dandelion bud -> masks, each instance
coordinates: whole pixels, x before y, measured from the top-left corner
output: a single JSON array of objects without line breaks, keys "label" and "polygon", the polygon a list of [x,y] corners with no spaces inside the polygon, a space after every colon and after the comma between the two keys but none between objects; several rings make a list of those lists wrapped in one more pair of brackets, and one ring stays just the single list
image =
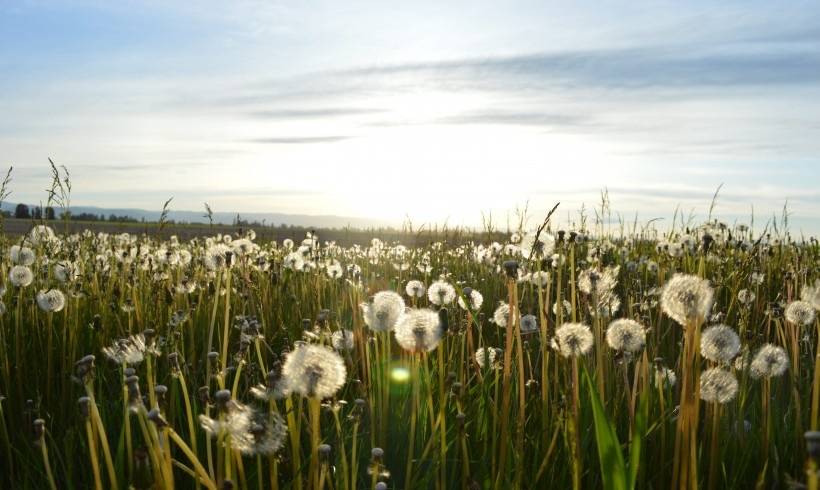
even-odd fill
[{"label": "dandelion bud", "polygon": [[226,409],[228,404],[231,400],[231,393],[228,389],[223,389],[215,392],[214,400],[217,406],[221,409]]},{"label": "dandelion bud", "polygon": [[465,425],[466,420],[466,416],[465,414],[460,412],[456,416],[456,420],[459,430],[463,430]]},{"label": "dandelion bud", "polygon": [[159,409],[155,408],[148,412],[147,416],[148,420],[152,422],[159,428],[163,428],[169,425],[162,415]]},{"label": "dandelion bud", "polygon": [[318,446],[318,454],[320,461],[325,464],[329,462],[332,449],[330,445],[326,444],[322,444]]},{"label": "dandelion bud", "polygon": [[217,362],[219,358],[219,353],[217,352],[212,352],[214,351],[207,353],[207,358],[209,363],[215,363]]},{"label": "dandelion bud", "polygon": [[86,396],[83,396],[78,399],[78,405],[81,417],[84,421],[90,417],[90,398]]},{"label": "dandelion bud", "polygon": [[816,458],[820,457],[820,431],[809,431],[805,432],[804,436],[806,440],[807,448],[807,452],[810,458]]},{"label": "dandelion bud", "polygon": [[135,369],[131,367],[127,367],[123,372],[125,378],[127,378],[136,374],[136,370]]},{"label": "dandelion bud", "polygon": [[93,372],[94,364],[95,357],[92,355],[87,355],[75,363],[75,373],[77,377],[82,380],[86,380],[84,379]]},{"label": "dandelion bud", "polygon": [[153,340],[156,334],[155,330],[153,329],[147,329],[143,331],[143,335],[147,344],[150,344]]},{"label": "dandelion bud", "polygon": [[158,404],[164,404],[165,400],[168,390],[167,386],[163,385],[156,385],[154,389]]},{"label": "dandelion bud", "polygon": [[456,382],[452,384],[451,389],[452,394],[458,398],[460,398],[462,393],[462,385],[460,382]]},{"label": "dandelion bud", "polygon": [[463,289],[463,293],[465,297],[469,298],[472,294],[473,290],[471,287],[464,287]]},{"label": "dandelion bud", "polygon": [[512,279],[516,278],[518,270],[519,265],[517,261],[513,260],[508,260],[503,263],[504,270],[507,276]]},{"label": "dandelion bud", "polygon": [[210,395],[210,391],[208,386],[201,386],[198,390],[198,397],[200,401],[204,406],[211,403]]},{"label": "dandelion bud", "polygon": [[176,352],[172,352],[168,354],[168,360],[172,370],[178,370],[180,369],[179,362],[179,354]]},{"label": "dandelion bud", "polygon": [[379,482],[375,485],[374,490],[387,490],[388,488],[387,484],[383,482]]},{"label": "dandelion bud", "polygon": [[366,402],[365,400],[361,398],[358,398],[354,400],[355,407],[363,410],[366,406]]},{"label": "dandelion bud", "polygon": [[447,310],[444,306],[438,312],[440,324],[440,328],[443,333],[448,331],[449,323],[448,319]]},{"label": "dandelion bud", "polygon": [[379,448],[380,447],[376,447],[371,450],[371,461],[374,463],[379,463],[383,460],[384,453],[383,449]]},{"label": "dandelion bud", "polygon": [[43,438],[45,433],[45,420],[40,418],[34,420],[33,423],[34,436],[37,441]]},{"label": "dandelion bud", "polygon": [[142,399],[139,386],[139,376],[133,375],[126,378],[126,382],[128,394],[128,401],[131,406],[138,406],[142,404]]},{"label": "dandelion bud", "polygon": [[703,235],[702,240],[702,244],[704,253],[708,252],[709,249],[711,245],[714,241],[713,237],[707,233]]}]

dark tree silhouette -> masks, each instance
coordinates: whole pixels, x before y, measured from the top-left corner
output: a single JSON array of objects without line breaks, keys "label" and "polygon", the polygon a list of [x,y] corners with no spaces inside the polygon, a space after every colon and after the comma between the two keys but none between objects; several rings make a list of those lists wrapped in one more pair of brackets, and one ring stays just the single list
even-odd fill
[{"label": "dark tree silhouette", "polygon": [[26,219],[30,218],[30,214],[29,207],[26,205],[21,203],[16,206],[14,216],[16,218],[22,219]]}]

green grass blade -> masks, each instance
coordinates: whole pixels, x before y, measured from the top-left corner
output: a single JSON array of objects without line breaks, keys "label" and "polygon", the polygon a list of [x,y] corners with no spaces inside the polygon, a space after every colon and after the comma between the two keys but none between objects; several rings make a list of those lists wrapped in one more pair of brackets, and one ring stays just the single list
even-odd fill
[{"label": "green grass blade", "polygon": [[588,393],[591,401],[600,466],[604,489],[609,490],[627,490],[627,476],[625,464],[616,432],[606,415],[601,401],[594,385],[585,368],[584,369],[584,377],[587,382]]},{"label": "green grass blade", "polygon": [[647,434],[648,418],[648,392],[644,391],[640,397],[638,410],[635,417],[635,424],[630,446],[629,463],[629,488],[634,489],[636,485],[639,468],[640,464],[643,438]]}]

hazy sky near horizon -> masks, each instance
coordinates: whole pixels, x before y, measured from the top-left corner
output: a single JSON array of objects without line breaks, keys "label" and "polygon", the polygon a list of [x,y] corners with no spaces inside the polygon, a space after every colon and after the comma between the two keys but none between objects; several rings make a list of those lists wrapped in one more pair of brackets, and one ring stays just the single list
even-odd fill
[{"label": "hazy sky near horizon", "polygon": [[474,225],[491,209],[498,218],[527,201],[536,216],[560,200],[563,215],[598,202],[601,188],[608,187],[613,207],[630,219],[669,218],[676,207],[704,215],[716,187],[724,182],[716,213],[729,220],[764,222],[788,200],[794,228],[813,233],[820,231],[820,4],[815,2],[725,1],[468,2],[246,1],[216,2],[0,1],[0,165],[15,165],[12,201],[41,202],[49,181],[48,156],[71,170],[76,205],[157,209],[172,195],[175,209],[198,210],[206,200],[216,211],[260,211],[341,215]]}]

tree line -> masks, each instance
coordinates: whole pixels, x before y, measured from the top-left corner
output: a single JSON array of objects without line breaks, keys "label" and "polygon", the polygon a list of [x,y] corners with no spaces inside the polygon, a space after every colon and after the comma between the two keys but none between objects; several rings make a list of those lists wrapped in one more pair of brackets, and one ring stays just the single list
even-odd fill
[{"label": "tree line", "polygon": [[[55,209],[50,206],[43,207],[39,206],[30,206],[21,203],[16,206],[13,215],[14,218],[21,219],[37,219],[54,220],[58,218]],[[74,221],[114,222],[123,223],[139,223],[138,219],[125,215],[119,216],[113,213],[106,217],[104,214],[98,214],[84,212],[75,214],[68,213],[69,218]],[[11,217],[11,213],[7,211],[3,211],[4,215]],[[63,220],[65,213],[61,212],[59,218]]]}]

